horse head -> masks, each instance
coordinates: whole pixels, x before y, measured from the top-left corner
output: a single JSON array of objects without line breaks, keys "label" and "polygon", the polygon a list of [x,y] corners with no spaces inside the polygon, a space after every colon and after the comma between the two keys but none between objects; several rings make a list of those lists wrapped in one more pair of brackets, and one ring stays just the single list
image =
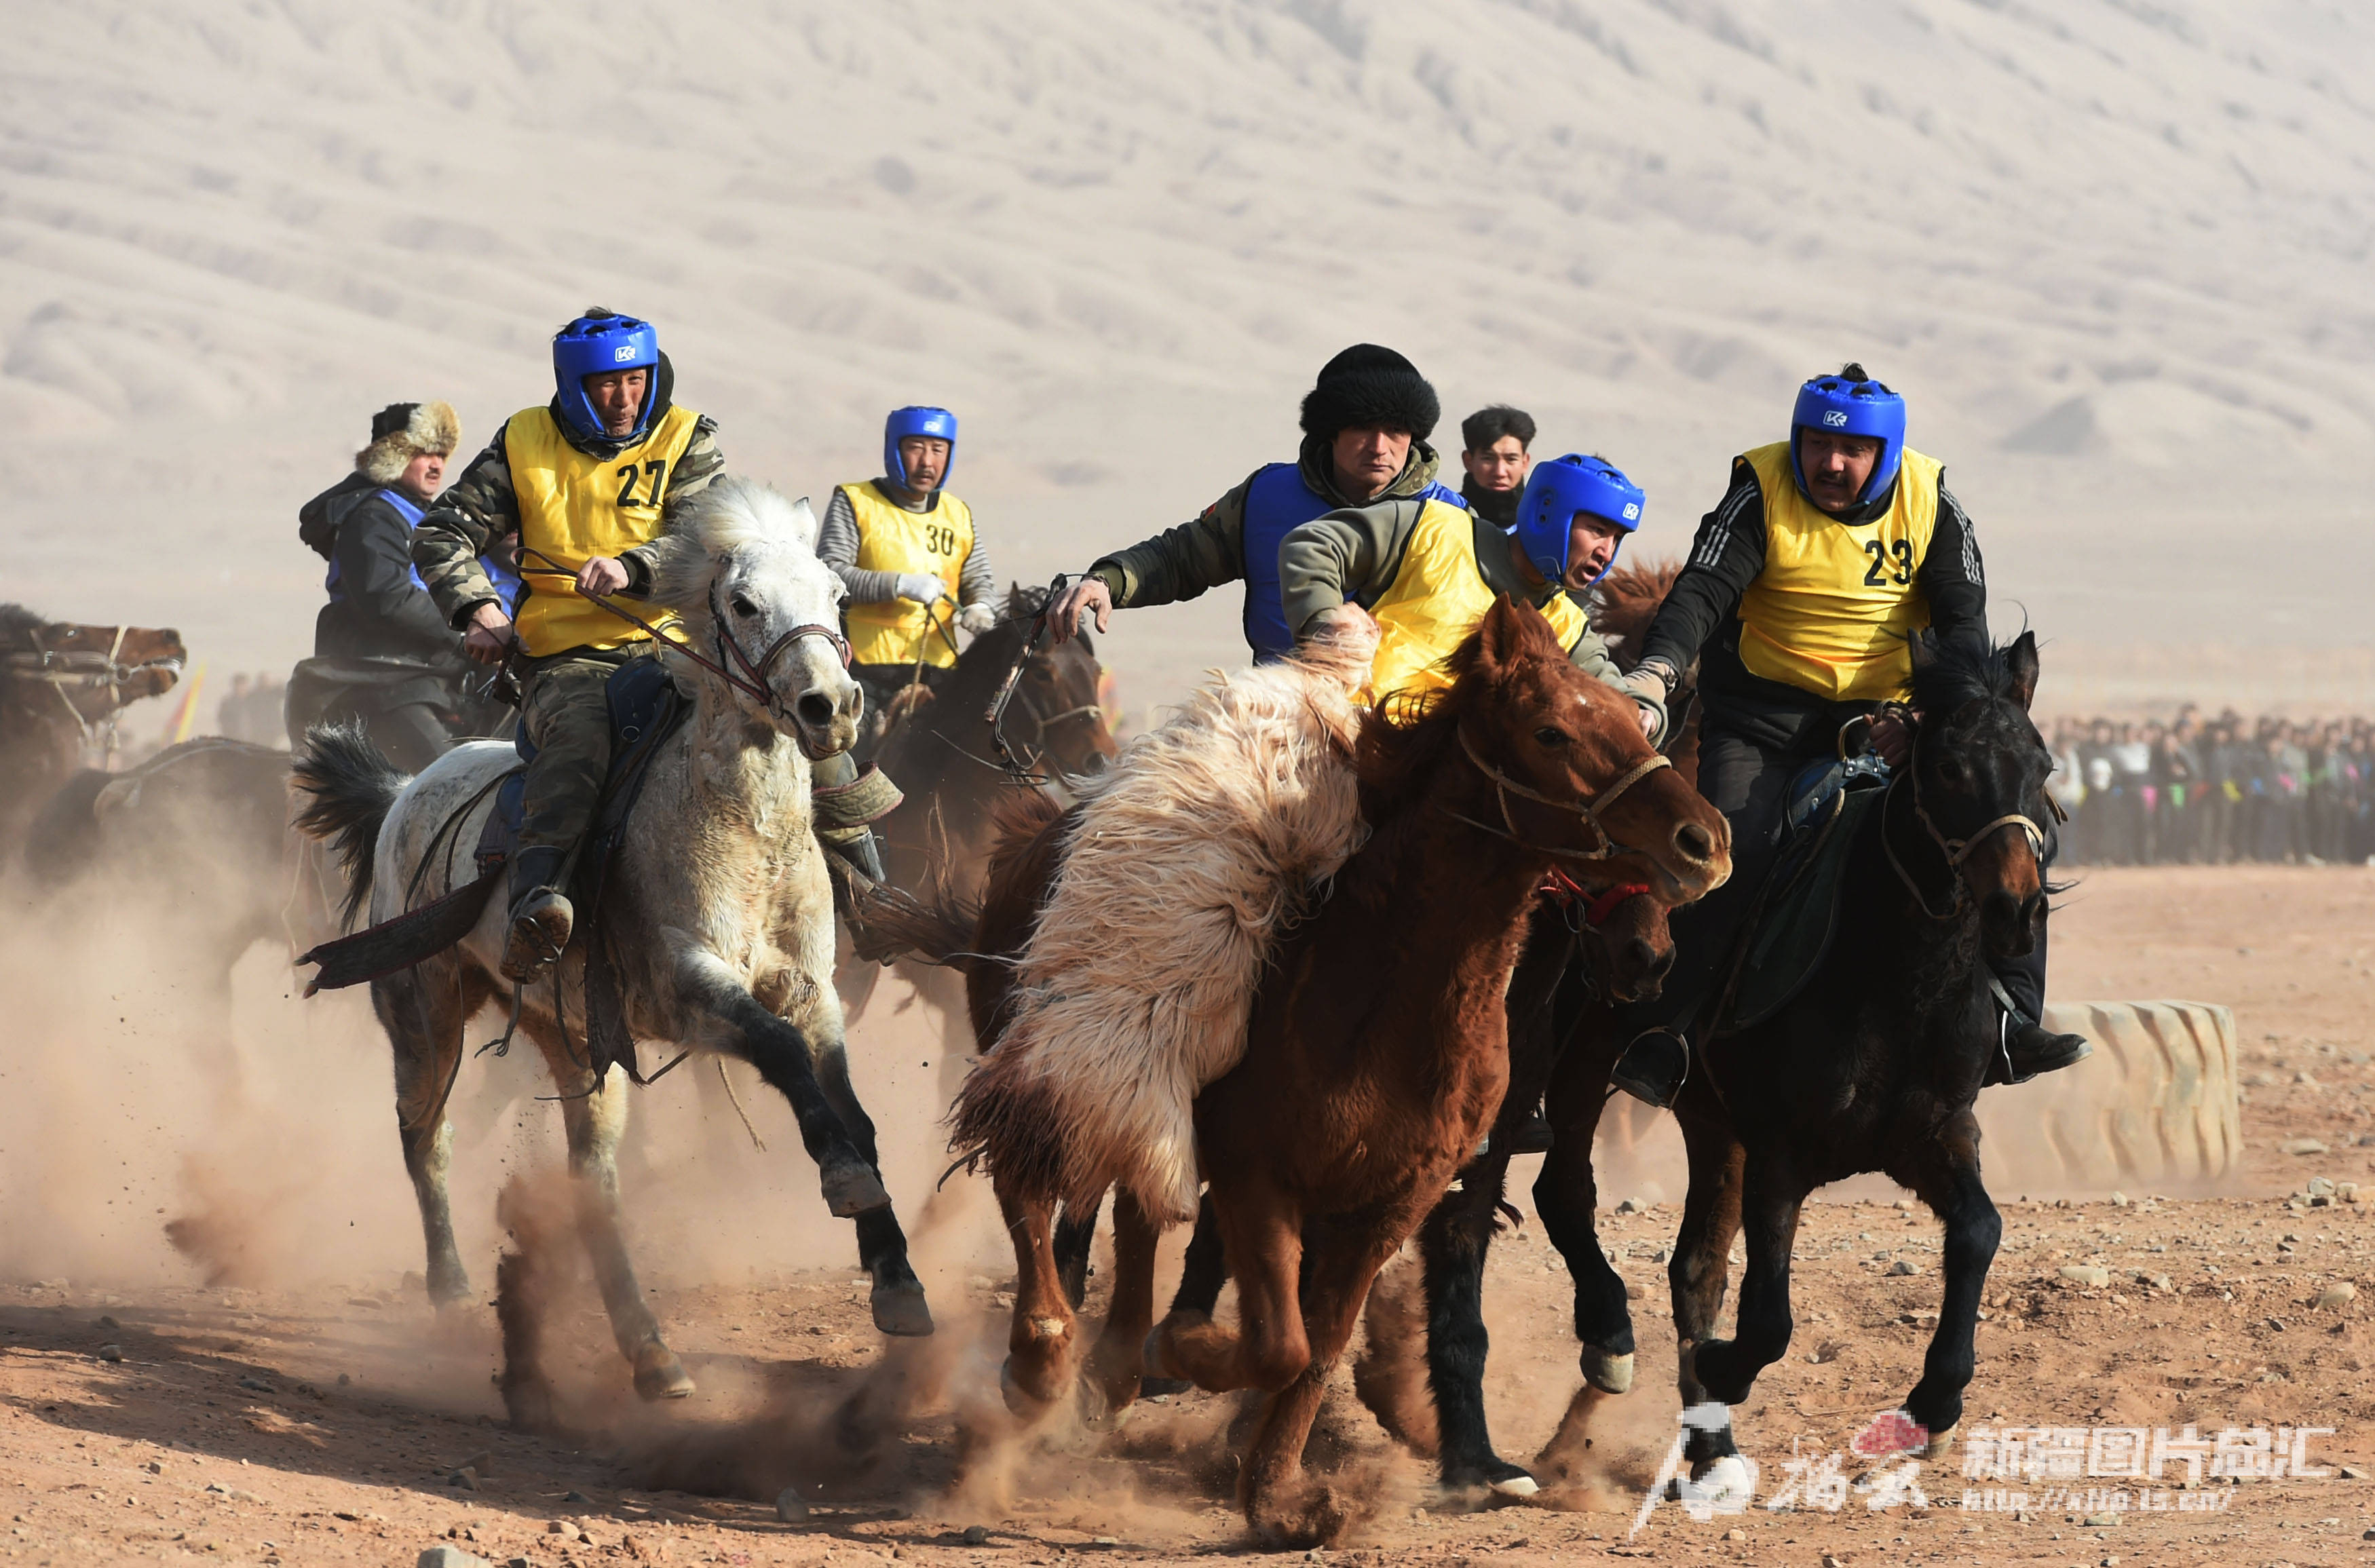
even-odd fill
[{"label": "horse head", "polygon": [[805,500],[794,503],[762,481],[723,477],[677,508],[658,546],[652,600],[681,617],[684,643],[744,714],[790,737],[813,760],[847,750],[855,737],[860,696],[847,667],[848,647],[839,630],[840,581],[814,552],[820,525]]},{"label": "horse head", "polygon": [[1598,899],[1586,906],[1587,916],[1580,937],[1580,949],[1601,995],[1619,1005],[1657,999],[1674,959],[1674,944],[1669,926],[1670,906],[1637,885],[1618,888],[1601,897],[1611,902],[1603,910]]},{"label": "horse head", "polygon": [[84,725],[100,722],[135,701],[163,694],[176,684],[186,661],[186,649],[176,630],[47,622],[18,606],[0,605],[0,674],[16,680],[50,686]]},{"label": "horse head", "polygon": [[[1913,642],[1913,694],[1920,714],[1909,770],[1911,815],[1920,830],[1905,840],[1926,840],[1932,855],[1914,850],[1916,867],[1941,860],[1955,881],[1954,902],[1969,897],[1979,912],[1982,942],[1991,958],[2016,957],[2032,950],[2047,908],[2041,857],[2048,833],[2044,785],[2053,761],[2028,713],[2040,667],[2034,634],[2026,631],[2009,646],[1990,649],[1979,643]],[[1927,910],[1934,895],[1911,887]]]},{"label": "horse head", "polygon": [[[1062,773],[1078,777],[1103,772],[1119,749],[1105,718],[1104,669],[1096,659],[1092,637],[1084,631],[1058,645],[1045,638],[1027,655],[1002,725],[1009,737]],[[1029,643],[1034,627],[1049,599],[1046,589],[1014,585],[1010,590],[1002,619],[982,641],[995,640],[993,657],[1000,668],[1009,667]]]},{"label": "horse head", "polygon": [[1454,685],[1436,703],[1474,770],[1490,784],[1481,822],[1488,829],[1554,857],[1566,874],[1597,891],[1635,883],[1669,906],[1692,902],[1719,885],[1731,872],[1729,827],[1720,814],[1672,770],[1643,736],[1632,700],[1575,667],[1547,619],[1533,607],[1503,596],[1447,661]]}]

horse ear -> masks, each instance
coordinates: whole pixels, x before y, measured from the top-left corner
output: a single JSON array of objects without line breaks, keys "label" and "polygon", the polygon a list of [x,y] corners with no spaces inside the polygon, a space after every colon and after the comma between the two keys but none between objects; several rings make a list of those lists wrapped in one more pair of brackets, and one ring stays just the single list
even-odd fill
[{"label": "horse ear", "polygon": [[812,553],[816,550],[821,541],[821,522],[816,516],[807,497],[801,497],[791,504],[793,532]]},{"label": "horse ear", "polygon": [[2020,637],[2005,651],[2006,667],[2011,679],[2012,694],[2025,711],[2030,708],[2040,671],[2040,661],[2033,631],[2024,631]]},{"label": "horse ear", "polygon": [[1498,596],[1483,617],[1479,628],[1481,662],[1489,669],[1504,668],[1518,654],[1524,629],[1513,599],[1505,594]]}]

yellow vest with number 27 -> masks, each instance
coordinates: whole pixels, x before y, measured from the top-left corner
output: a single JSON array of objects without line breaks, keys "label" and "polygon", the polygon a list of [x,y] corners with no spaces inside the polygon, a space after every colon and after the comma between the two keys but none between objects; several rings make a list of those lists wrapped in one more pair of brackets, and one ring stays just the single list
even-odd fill
[{"label": "yellow vest with number 27", "polygon": [[1885,515],[1861,525],[1847,525],[1813,504],[1798,488],[1787,442],[1755,449],[1743,457],[1756,472],[1764,501],[1766,565],[1739,600],[1740,655],[1749,672],[1835,701],[1878,701],[1908,696],[1911,672],[1908,636],[1930,624],[1930,607],[1916,579],[1934,532],[1943,465],[1909,448],[1904,452],[1890,507]]},{"label": "yellow vest with number 27", "polygon": [[943,490],[932,509],[919,513],[892,503],[870,482],[840,486],[852,507],[860,542],[855,563],[859,569],[932,575],[942,581],[950,596],[929,607],[904,598],[849,605],[845,614],[854,663],[912,666],[917,661],[941,668],[954,666],[954,615],[963,569],[975,537],[968,507]]},{"label": "yellow vest with number 27", "polygon": [[[1406,544],[1393,582],[1370,607],[1381,632],[1365,698],[1389,698],[1413,710],[1436,691],[1448,688],[1452,679],[1440,665],[1474,631],[1496,598],[1495,591],[1483,580],[1476,553],[1477,523],[1470,513],[1445,501],[1428,499]],[[1589,627],[1584,614],[1563,591],[1540,607],[1564,647],[1571,650]]]},{"label": "yellow vest with number 27", "polygon": [[[656,420],[643,442],[609,458],[597,458],[568,444],[548,407],[528,408],[514,416],[503,428],[503,444],[519,510],[523,578],[527,586],[515,621],[518,634],[530,655],[543,657],[578,648],[602,650],[647,640],[648,633],[579,595],[550,562],[559,562],[571,575],[595,556],[614,557],[658,536],[668,481],[694,438],[699,415],[676,406]],[[668,625],[673,615],[640,612],[656,625]],[[550,561],[525,553],[532,548]]]}]

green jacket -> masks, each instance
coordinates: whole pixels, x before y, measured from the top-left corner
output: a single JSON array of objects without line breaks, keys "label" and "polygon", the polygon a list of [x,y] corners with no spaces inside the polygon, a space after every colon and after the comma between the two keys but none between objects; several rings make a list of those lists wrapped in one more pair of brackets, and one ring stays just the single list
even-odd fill
[{"label": "green jacket", "polygon": [[[1244,579],[1243,525],[1246,499],[1253,476],[1249,476],[1194,519],[1129,548],[1098,559],[1087,574],[1105,581],[1116,607],[1140,607],[1193,599],[1211,588]],[[1335,483],[1329,442],[1306,436],[1299,451],[1298,465],[1304,481],[1319,495],[1352,507],[1416,495],[1434,481],[1439,463],[1436,452],[1424,442],[1414,442],[1402,471],[1381,495],[1364,504],[1343,495]]]},{"label": "green jacket", "polygon": [[[1315,618],[1347,602],[1372,606],[1390,588],[1401,567],[1404,550],[1426,503],[1423,498],[1397,498],[1330,513],[1291,530],[1281,546],[1280,567],[1286,620],[1300,640]],[[1512,558],[1509,536],[1482,516],[1471,513],[1474,552],[1481,574],[1488,589],[1542,608],[1564,590],[1558,583],[1528,583]],[[1625,694],[1654,716],[1652,738],[1663,736],[1668,719],[1663,706],[1623,687],[1619,669],[1599,633],[1588,626],[1567,652],[1576,667]]]}]

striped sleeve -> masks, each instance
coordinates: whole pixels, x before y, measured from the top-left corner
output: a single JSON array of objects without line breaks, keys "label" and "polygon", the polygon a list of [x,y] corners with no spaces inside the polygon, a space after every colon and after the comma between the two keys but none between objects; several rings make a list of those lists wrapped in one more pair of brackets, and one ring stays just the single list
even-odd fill
[{"label": "striped sleeve", "polygon": [[1967,514],[1945,486],[1941,475],[1936,522],[1929,548],[1916,576],[1929,604],[1932,627],[1941,639],[1974,638],[1983,647],[1988,640],[1984,571],[1975,530]]},{"label": "striped sleeve", "polygon": [[1766,536],[1763,497],[1754,467],[1743,460],[1735,460],[1730,488],[1716,508],[1702,518],[1690,557],[1642,641],[1642,660],[1657,660],[1676,677],[1690,667],[1708,636],[1735,610],[1742,594],[1763,570]]}]

